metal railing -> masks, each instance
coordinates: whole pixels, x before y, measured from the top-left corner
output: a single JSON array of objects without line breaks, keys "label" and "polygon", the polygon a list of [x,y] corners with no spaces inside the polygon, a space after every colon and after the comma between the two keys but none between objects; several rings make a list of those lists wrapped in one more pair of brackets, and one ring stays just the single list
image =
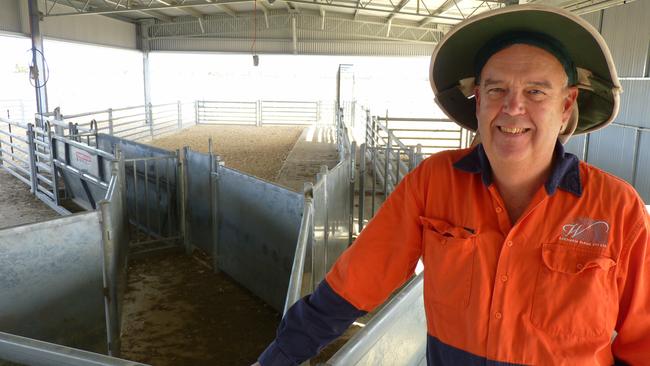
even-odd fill
[{"label": "metal railing", "polygon": [[[185,103],[178,101],[174,103],[170,103],[153,105],[153,104],[119,108],[110,108],[103,110],[73,114],[61,114],[56,111],[47,115],[55,118],[59,127],[68,128],[72,131],[103,133],[136,141],[145,139],[149,139],[181,129],[187,125],[191,115],[186,112],[193,109],[192,103]],[[92,145],[92,140],[87,142]]]},{"label": "metal railing", "polygon": [[197,124],[252,125],[258,126],[267,125],[299,125],[322,124],[332,124],[335,116],[333,102],[311,101],[277,101],[260,100],[256,101],[195,101],[195,111]]},{"label": "metal railing", "polygon": [[[449,119],[419,118],[407,118],[387,117],[371,116],[370,111],[366,111],[365,144],[361,144],[359,175],[359,196],[358,231],[361,231],[365,223],[365,213],[366,195],[370,193],[370,217],[374,216],[379,200],[385,198],[393,191],[402,178],[417,166],[420,162],[433,153],[442,150],[464,148],[469,146],[473,137],[473,132],[460,128]],[[370,187],[366,187],[366,176],[369,171],[371,178]]]}]

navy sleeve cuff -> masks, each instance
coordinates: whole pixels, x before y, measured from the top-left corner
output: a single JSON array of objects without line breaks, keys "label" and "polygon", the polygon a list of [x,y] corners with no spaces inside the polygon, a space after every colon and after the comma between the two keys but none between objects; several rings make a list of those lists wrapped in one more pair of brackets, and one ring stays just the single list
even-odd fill
[{"label": "navy sleeve cuff", "polygon": [[292,366],[299,365],[286,355],[277,345],[275,341],[272,342],[260,356],[257,361],[263,366]]},{"label": "navy sleeve cuff", "polygon": [[362,316],[367,313],[356,308],[346,300],[333,291],[326,281],[322,281],[312,294],[303,298],[290,307],[280,323],[275,341],[268,347],[260,357],[259,361],[262,366],[290,366],[297,365],[314,356],[325,346],[338,337],[353,323],[356,318]]}]

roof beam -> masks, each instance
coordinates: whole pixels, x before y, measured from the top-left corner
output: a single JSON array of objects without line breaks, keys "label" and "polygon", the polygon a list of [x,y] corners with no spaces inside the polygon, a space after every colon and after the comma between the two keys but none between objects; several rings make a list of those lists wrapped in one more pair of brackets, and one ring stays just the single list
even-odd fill
[{"label": "roof beam", "polygon": [[[213,6],[221,10],[232,17],[237,18],[237,13],[231,9],[231,8],[224,4],[214,4],[213,2]],[[214,0],[207,0],[211,2]]]},{"label": "roof beam", "polygon": [[400,12],[404,7],[410,0],[401,0],[395,8],[394,8],[392,13],[388,16],[386,21],[388,22],[392,21],[392,20],[398,12]]},{"label": "roof beam", "polygon": [[360,9],[361,1],[362,0],[357,0],[356,9],[354,13],[353,20],[356,20]]},{"label": "roof beam", "polygon": [[[446,0],[442,5],[431,14],[433,16],[439,15],[447,11],[455,6],[456,6],[456,4],[455,0]],[[434,21],[436,19],[430,18],[432,17],[428,17],[423,19],[417,24],[421,27]]]},{"label": "roof beam", "polygon": [[[95,15],[104,15],[167,9],[178,9],[190,7],[213,6],[240,3],[248,3],[253,0],[212,0],[212,2],[196,2],[199,0],[193,0],[192,2],[188,2],[167,6],[158,4],[149,6],[143,6],[136,8],[114,8],[116,7],[97,8],[83,12],[71,12],[46,15],[46,17],[76,16]],[[458,17],[418,13],[414,12],[403,12],[402,10],[401,14],[434,18],[449,24],[455,23],[464,19]],[[357,10],[356,4],[341,0],[331,0],[331,2],[316,3],[324,7]],[[364,7],[360,8],[366,12],[381,14],[391,14],[395,11],[379,5],[366,4]],[[299,4],[314,5],[313,0],[289,0],[294,5]]]},{"label": "roof beam", "polygon": [[138,12],[142,13],[148,16],[148,17],[152,17],[162,21],[165,22],[169,22],[169,23],[173,21],[173,17],[166,15],[159,11],[153,10],[138,10]]},{"label": "roof beam", "polygon": [[179,10],[191,16],[198,18],[202,18],[205,14],[199,11],[194,8],[180,8]]}]

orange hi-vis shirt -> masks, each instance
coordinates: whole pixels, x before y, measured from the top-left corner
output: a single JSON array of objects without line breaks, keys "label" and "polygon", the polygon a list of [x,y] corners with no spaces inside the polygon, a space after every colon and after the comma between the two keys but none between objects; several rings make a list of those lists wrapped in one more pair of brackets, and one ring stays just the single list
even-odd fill
[{"label": "orange hi-vis shirt", "polygon": [[411,276],[419,259],[424,262],[424,296],[428,334],[427,356],[429,365],[504,364],[549,365],[650,365],[650,220],[642,200],[629,184],[566,153],[558,142],[550,179],[541,187],[520,219],[512,224],[501,197],[491,178],[491,170],[482,145],[473,149],[447,151],[431,156],[403,180],[352,245],[339,259],[325,279],[333,291],[359,310],[372,311]]}]

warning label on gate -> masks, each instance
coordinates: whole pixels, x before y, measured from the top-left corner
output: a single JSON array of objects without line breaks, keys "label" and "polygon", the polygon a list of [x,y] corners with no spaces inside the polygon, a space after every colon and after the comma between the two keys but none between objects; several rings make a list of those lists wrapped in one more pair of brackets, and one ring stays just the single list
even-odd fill
[{"label": "warning label on gate", "polygon": [[92,156],[82,151],[75,151],[74,155],[77,163],[81,163],[79,164],[85,166],[90,166],[92,162]]}]

